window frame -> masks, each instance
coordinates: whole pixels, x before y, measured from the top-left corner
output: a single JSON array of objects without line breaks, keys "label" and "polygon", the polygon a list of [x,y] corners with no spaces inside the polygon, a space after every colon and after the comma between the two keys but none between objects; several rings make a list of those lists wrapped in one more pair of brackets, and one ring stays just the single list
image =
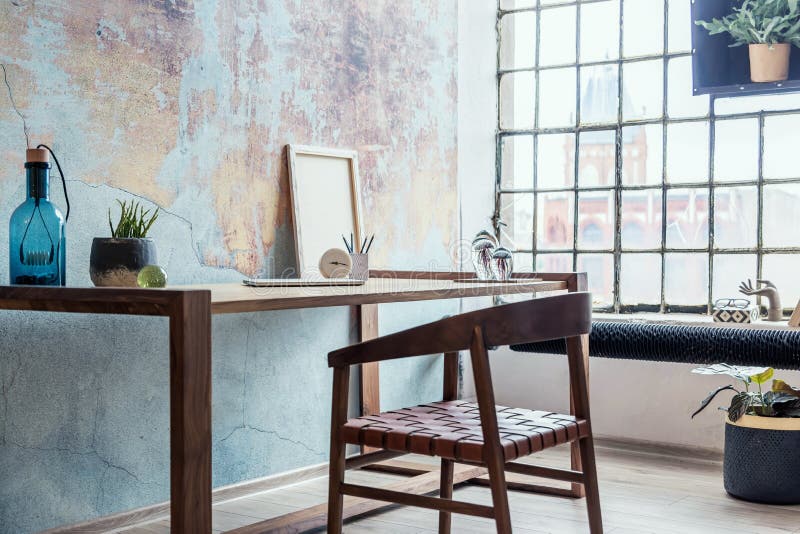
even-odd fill
[{"label": "window frame", "polygon": [[[630,57],[624,56],[624,11],[626,2],[636,0],[619,0],[619,49],[617,59],[582,62],[580,55],[581,33],[581,10],[583,6],[609,2],[614,0],[574,0],[542,5],[542,0],[536,0],[534,6],[515,9],[502,9],[502,0],[497,1],[497,97],[495,207],[492,220],[497,238],[501,236],[501,214],[504,195],[527,194],[533,196],[532,217],[533,231],[529,248],[516,248],[514,254],[530,254],[535,272],[538,258],[546,254],[571,254],[572,269],[577,271],[579,254],[604,254],[613,256],[613,303],[595,310],[619,313],[650,312],[709,313],[713,309],[714,263],[716,255],[755,255],[757,263],[757,279],[763,276],[764,257],[773,254],[800,254],[800,247],[764,247],[764,187],[776,184],[800,184],[800,172],[793,178],[768,179],[764,177],[764,132],[766,120],[774,116],[800,115],[800,108],[716,114],[716,101],[732,97],[709,96],[705,115],[675,118],[669,116],[669,65],[676,59],[692,57],[692,50],[669,52],[669,7],[671,0],[663,0],[663,36],[661,53]],[[719,182],[715,180],[715,135],[717,122],[756,118],[758,126],[758,173],[755,179]],[[722,248],[715,245],[715,193],[718,188],[754,186],[757,192],[757,234],[755,247]],[[708,126],[708,180],[699,182],[667,182],[668,151],[667,140],[670,124],[700,123]],[[696,189],[708,194],[708,241],[706,247],[676,248],[667,246],[669,190]],[[631,249],[622,247],[622,197],[624,192],[642,190],[653,191],[661,189],[661,242],[659,248]],[[623,127],[660,125],[662,154],[660,183],[628,185],[622,184],[623,160]],[[623,120],[624,95],[623,76],[624,64],[660,60],[663,68],[661,115],[656,119]],[[694,253],[708,255],[708,290],[705,304],[689,306],[669,303],[666,298],[667,258],[670,253]],[[581,69],[606,65],[617,66],[617,122],[597,124],[581,124]],[[565,68],[574,69],[576,80],[574,120],[572,126],[539,128],[540,72]],[[620,299],[622,254],[659,254],[661,262],[660,302],[656,304],[623,304]],[[609,249],[580,249],[579,244],[579,195],[586,192],[611,192],[614,203],[613,247]],[[573,232],[571,248],[539,250],[536,236],[539,232],[538,201],[541,193],[558,193],[573,194]],[[540,65],[541,35],[541,20],[544,10],[575,7],[575,61],[566,64]],[[539,137],[548,134],[574,134],[575,143],[573,155],[574,175],[572,186],[554,189],[538,187]],[[579,172],[582,134],[595,131],[614,132],[616,149],[613,184],[597,187],[582,187]],[[521,68],[501,68],[502,47],[502,17],[522,12],[534,12],[536,23],[534,66]],[[532,128],[502,128],[503,106],[503,90],[501,84],[504,76],[519,72],[534,72],[534,123]],[[533,154],[531,188],[505,188],[503,182],[503,142],[515,136],[531,138]],[[785,311],[790,313],[795,303],[784,303]]]}]

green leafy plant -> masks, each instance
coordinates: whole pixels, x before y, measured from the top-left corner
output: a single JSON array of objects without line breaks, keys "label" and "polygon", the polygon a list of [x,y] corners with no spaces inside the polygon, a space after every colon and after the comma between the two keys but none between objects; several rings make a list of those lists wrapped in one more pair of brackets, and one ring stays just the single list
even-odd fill
[{"label": "green leafy plant", "polygon": [[744,0],[739,8],[734,7],[732,13],[720,19],[715,18],[710,21],[696,21],[695,24],[702,26],[712,35],[729,33],[733,40],[732,47],[748,44],[767,44],[771,46],[780,43],[788,43],[800,47],[800,10],[798,6],[799,0]]},{"label": "green leafy plant", "polygon": [[112,222],[111,215],[111,209],[108,210],[108,215],[109,225],[113,238],[145,238],[153,223],[157,220],[159,212],[159,207],[150,215],[150,209],[146,210],[137,202],[131,202],[130,205],[124,201],[116,200],[121,209],[120,217],[115,229]]},{"label": "green leafy plant", "polygon": [[[705,409],[720,392],[728,390],[735,392],[727,409],[728,417],[732,422],[736,422],[744,415],[754,415],[768,417],[800,417],[800,389],[792,387],[782,380],[774,379],[770,390],[763,391],[762,385],[774,377],[774,369],[770,367],[756,367],[734,366],[721,363],[713,365],[694,369],[692,373],[707,375],[726,375],[735,378],[743,383],[745,389],[738,389],[731,385],[722,386],[713,391],[701,403],[700,407],[692,414],[692,418]],[[757,391],[750,390],[752,384],[757,385]]]}]

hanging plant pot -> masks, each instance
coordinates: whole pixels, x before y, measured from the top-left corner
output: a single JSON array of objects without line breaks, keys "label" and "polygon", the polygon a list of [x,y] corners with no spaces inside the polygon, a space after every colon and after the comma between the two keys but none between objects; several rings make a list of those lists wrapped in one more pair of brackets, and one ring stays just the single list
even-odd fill
[{"label": "hanging plant pot", "polygon": [[785,43],[771,45],[767,44],[749,44],[750,72],[752,82],[774,82],[787,80],[789,72],[789,64],[791,49],[791,45],[787,43]]},{"label": "hanging plant pot", "polygon": [[149,238],[93,238],[90,260],[90,271],[91,279],[95,286],[128,287],[138,287],[137,282],[138,273],[143,267],[157,264],[156,242]]},{"label": "hanging plant pot", "polygon": [[800,448],[800,418],[774,417],[764,417],[744,414],[736,423],[726,420],[724,463],[724,489],[733,496],[749,501],[770,504],[800,504],[800,455],[796,453]]}]

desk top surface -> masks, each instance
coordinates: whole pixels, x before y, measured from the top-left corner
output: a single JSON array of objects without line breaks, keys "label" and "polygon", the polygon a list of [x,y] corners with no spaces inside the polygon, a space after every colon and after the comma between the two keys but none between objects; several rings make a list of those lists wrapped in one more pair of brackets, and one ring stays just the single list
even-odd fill
[{"label": "desk top surface", "polygon": [[566,283],[558,281],[519,281],[511,283],[474,282],[463,283],[450,280],[394,278],[373,278],[359,286],[304,287],[248,287],[238,284],[220,284],[189,286],[176,286],[171,289],[207,289],[211,291],[212,313],[236,313],[273,310],[416,301],[532,293],[566,289]]},{"label": "desk top surface", "polygon": [[458,282],[453,279],[463,275],[448,273],[437,274],[404,272],[399,276],[391,276],[388,271],[384,276],[372,278],[363,285],[356,286],[300,287],[249,287],[235,283],[169,286],[165,289],[48,287],[26,286],[0,286],[0,309],[119,314],[169,315],[171,302],[182,293],[194,290],[211,292],[211,312],[215,314],[371,304],[534,293],[567,289],[568,283],[564,278],[546,281],[521,278],[511,283],[485,282]]}]

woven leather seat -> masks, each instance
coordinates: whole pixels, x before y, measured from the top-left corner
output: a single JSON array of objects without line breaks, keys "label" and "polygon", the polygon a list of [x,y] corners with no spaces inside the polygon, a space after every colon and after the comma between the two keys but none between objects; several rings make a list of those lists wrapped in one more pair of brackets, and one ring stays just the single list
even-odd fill
[{"label": "woven leather seat", "polygon": [[[433,403],[351,419],[342,428],[342,439],[347,443],[403,452],[432,455],[463,462],[480,462],[484,460],[484,445],[478,404],[461,401],[434,402]],[[586,421],[572,416],[542,411],[496,406],[501,445],[507,462],[553,446],[570,442],[588,436],[588,426]]]}]

